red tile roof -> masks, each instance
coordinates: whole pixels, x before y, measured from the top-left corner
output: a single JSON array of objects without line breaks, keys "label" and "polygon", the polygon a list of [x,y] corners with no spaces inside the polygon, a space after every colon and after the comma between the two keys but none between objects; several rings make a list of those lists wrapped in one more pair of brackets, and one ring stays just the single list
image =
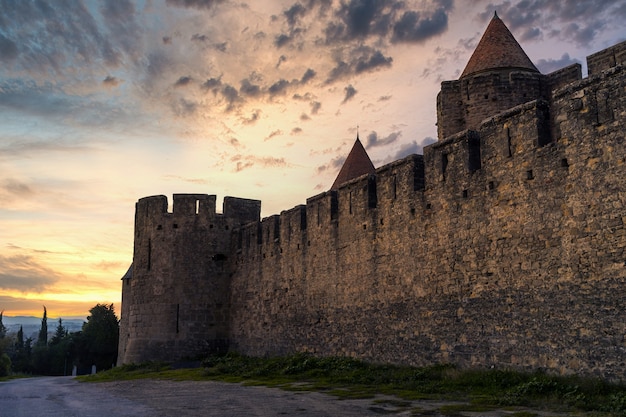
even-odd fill
[{"label": "red tile roof", "polygon": [[339,186],[353,179],[366,174],[371,174],[375,172],[375,168],[357,135],[356,140],[342,167],[331,188],[331,190],[335,190],[339,188]]},{"label": "red tile roof", "polygon": [[506,26],[498,16],[495,14],[485,31],[461,76],[461,78],[484,71],[493,69],[510,68],[512,69],[517,68],[535,72],[539,72]]}]

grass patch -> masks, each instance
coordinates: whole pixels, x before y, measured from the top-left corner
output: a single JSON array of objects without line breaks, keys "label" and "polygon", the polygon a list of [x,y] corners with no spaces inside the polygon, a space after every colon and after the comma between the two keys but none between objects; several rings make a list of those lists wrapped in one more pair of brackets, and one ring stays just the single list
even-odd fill
[{"label": "grass patch", "polygon": [[176,380],[206,380],[203,368],[188,368],[174,369],[168,364],[160,362],[147,362],[139,365],[134,364],[124,365],[117,367],[91,375],[78,376],[77,379],[84,382],[104,382],[141,379],[150,378]]},{"label": "grass patch", "polygon": [[[126,365],[93,375],[79,378],[86,381],[103,381],[145,378],[158,378],[180,380],[209,380],[271,386],[296,391],[318,391],[328,393],[339,398],[372,398],[377,394],[385,394],[404,400],[445,400],[464,401],[465,405],[453,405],[442,411],[451,415],[463,411],[484,411],[496,408],[508,408],[529,407],[559,411],[595,412],[599,416],[626,415],[626,386],[622,384],[612,384],[598,379],[550,375],[542,372],[526,373],[507,370],[462,370],[447,364],[422,367],[395,366],[369,363],[346,357],[316,357],[306,354],[272,358],[256,358],[231,353],[224,355],[207,357],[202,363],[202,367],[193,369],[173,369],[163,363],[148,363],[140,365]],[[519,411],[518,417],[534,415]]]}]

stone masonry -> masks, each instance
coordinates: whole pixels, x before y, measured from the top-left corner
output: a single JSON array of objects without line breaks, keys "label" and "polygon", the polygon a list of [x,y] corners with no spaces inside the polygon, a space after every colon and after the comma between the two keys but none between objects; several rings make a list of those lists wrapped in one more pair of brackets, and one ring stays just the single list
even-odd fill
[{"label": "stone masonry", "polygon": [[[168,214],[165,196],[145,197],[136,204],[133,270],[123,278],[119,364],[157,359],[179,359],[228,349],[255,356],[308,352],[318,355],[345,355],[378,362],[420,365],[450,362],[462,367],[496,367],[594,375],[610,379],[626,379],[626,157],[625,127],[626,117],[626,41],[588,57],[589,77],[583,78],[578,64],[545,76],[531,67],[495,65],[444,83],[438,101],[439,142],[424,148],[424,155],[412,155],[352,179],[293,208],[259,221],[260,201],[226,197],[222,214],[215,213],[215,195],[174,195],[173,212]],[[501,35],[503,23],[491,21]]]}]

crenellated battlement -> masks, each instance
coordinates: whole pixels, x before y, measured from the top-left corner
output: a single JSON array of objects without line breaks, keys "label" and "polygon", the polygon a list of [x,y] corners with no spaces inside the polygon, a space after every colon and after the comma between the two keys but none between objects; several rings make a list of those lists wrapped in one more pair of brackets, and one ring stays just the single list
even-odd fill
[{"label": "crenellated battlement", "polygon": [[[626,379],[625,318],[622,295],[626,280],[626,161],[625,42],[588,57],[589,77],[582,78],[579,64],[542,76],[519,49],[503,64],[481,43],[459,80],[443,83],[438,100],[439,141],[424,148],[424,155],[411,155],[374,170],[358,138],[350,166],[329,190],[308,198],[305,203],[260,220],[260,201],[225,197],[222,212],[217,214],[215,195],[175,193],[170,213],[166,196],[145,197],[137,201],[132,275],[124,278],[119,362],[180,358],[229,349],[245,354],[262,356],[301,352],[358,357],[372,361],[419,365],[450,362],[463,367],[497,367],[595,375],[611,379]],[[515,41],[497,20],[491,30],[504,35],[506,48]]]},{"label": "crenellated battlement", "polygon": [[205,194],[173,194],[172,212],[168,212],[168,200],[166,196],[160,195],[141,198],[136,205],[136,212],[138,216],[142,216],[156,220],[170,218],[182,218],[186,217],[190,219],[198,218],[209,220],[222,216],[229,219],[233,219],[240,224],[258,220],[260,216],[260,201],[233,197],[224,197],[222,213],[216,213],[216,196]]}]

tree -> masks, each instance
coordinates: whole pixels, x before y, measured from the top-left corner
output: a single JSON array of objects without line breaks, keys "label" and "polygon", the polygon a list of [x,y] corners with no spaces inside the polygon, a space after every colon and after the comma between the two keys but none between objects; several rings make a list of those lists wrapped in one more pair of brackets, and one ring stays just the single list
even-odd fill
[{"label": "tree", "polygon": [[74,357],[73,352],[73,338],[63,326],[61,317],[59,321],[54,335],[51,339],[48,345],[48,357],[49,361],[48,372],[53,375],[67,375],[71,368]]},{"label": "tree", "polygon": [[32,372],[31,355],[31,347],[32,339],[30,338],[24,340],[23,327],[21,326],[17,333],[13,348],[11,357],[13,369],[14,372],[19,372],[28,373]]},{"label": "tree", "polygon": [[6,353],[1,353],[0,356],[0,377],[7,376],[9,375],[11,368],[11,361],[9,357]]},{"label": "tree", "polygon": [[78,351],[81,364],[85,366],[96,365],[97,369],[107,369],[114,365],[117,359],[117,354],[119,335],[119,320],[115,314],[113,304],[108,305],[98,304],[89,310],[90,314],[87,318],[87,322],[83,324]]},{"label": "tree", "polygon": [[0,339],[1,339],[5,338],[7,330],[3,323],[3,311],[0,311]]},{"label": "tree", "polygon": [[54,335],[50,341],[50,346],[53,346],[60,343],[68,334],[68,332],[65,328],[62,323],[62,318],[59,318],[58,326],[57,327]]},{"label": "tree", "polygon": [[50,373],[49,352],[47,341],[47,310],[45,306],[40,330],[38,336],[37,342],[34,348],[33,353],[34,371],[39,374],[46,375]]},{"label": "tree", "polygon": [[47,310],[45,306],[44,307],[44,312],[41,324],[41,327],[38,336],[38,344],[44,346],[48,345],[47,344]]},{"label": "tree", "polygon": [[11,361],[9,357],[5,351],[7,346],[10,342],[6,337],[6,328],[4,325],[2,320],[3,316],[3,310],[0,314],[0,376],[5,376],[9,375],[11,368]]}]

